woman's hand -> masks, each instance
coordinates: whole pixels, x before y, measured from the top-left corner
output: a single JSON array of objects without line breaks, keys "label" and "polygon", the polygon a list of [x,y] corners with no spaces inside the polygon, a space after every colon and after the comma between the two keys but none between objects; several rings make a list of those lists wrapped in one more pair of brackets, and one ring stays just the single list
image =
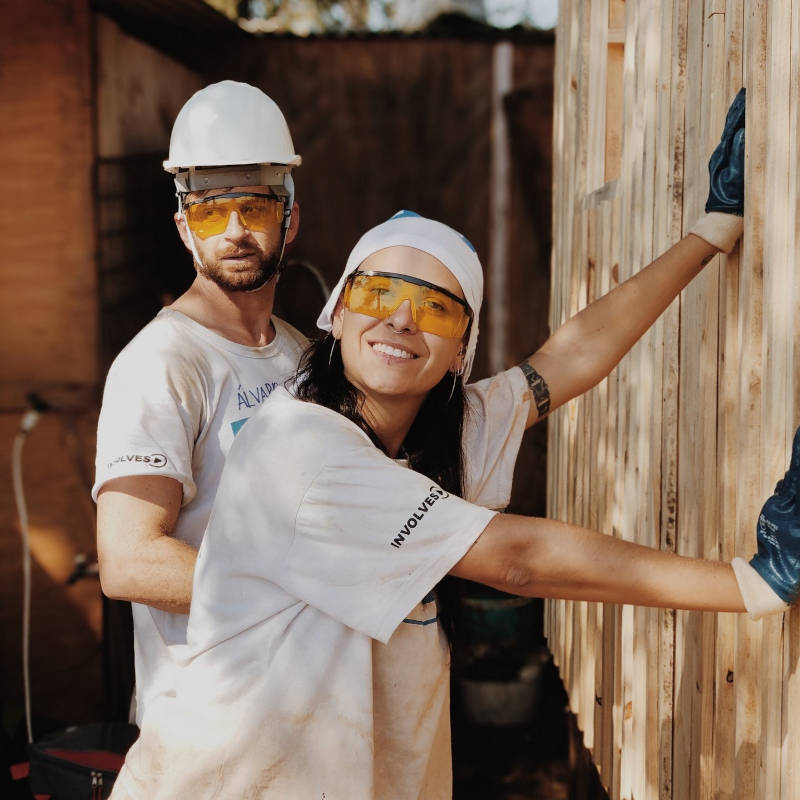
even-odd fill
[{"label": "woman's hand", "polygon": [[743,229],[745,128],[745,89],[742,87],[729,108],[721,139],[709,160],[709,193],[705,208],[705,214],[698,219],[690,231],[727,254],[732,250]]}]

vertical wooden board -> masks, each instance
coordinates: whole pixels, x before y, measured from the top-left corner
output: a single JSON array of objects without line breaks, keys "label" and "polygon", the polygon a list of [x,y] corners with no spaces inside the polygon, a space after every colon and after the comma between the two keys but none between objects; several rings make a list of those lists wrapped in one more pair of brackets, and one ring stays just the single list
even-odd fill
[{"label": "vertical wooden board", "polygon": [[[704,494],[708,486],[709,430],[708,410],[714,413],[715,397],[708,395],[705,369],[709,359],[716,365],[716,324],[709,328],[709,297],[716,297],[708,269],[684,291],[681,301],[680,376],[678,432],[679,442],[678,487],[680,501],[677,529],[677,549],[680,554],[698,556],[704,553],[702,538],[707,511]],[[683,613],[676,615],[676,692],[674,754],[675,772],[673,790],[675,797],[701,797],[705,712],[710,692],[705,682],[703,645],[705,641],[705,622],[701,614]],[[696,79],[688,82],[686,94],[684,184],[684,225],[691,224],[701,206],[697,183],[702,183],[706,152],[701,111],[711,89],[704,81]],[[707,33],[704,23],[704,8],[701,0],[690,0],[688,11],[687,74],[706,78],[703,59]],[[712,437],[711,453],[716,452]]]},{"label": "vertical wooden board", "polygon": [[620,746],[621,750],[619,770],[619,797],[632,800],[635,796],[633,792],[635,774],[642,768],[635,757],[636,749],[634,745],[633,716],[634,710],[633,681],[634,615],[634,608],[628,604],[620,608],[620,682],[622,718]]},{"label": "vertical wooden board", "polygon": [[[719,529],[724,535],[720,548],[720,558],[729,561],[736,555],[734,545],[736,520],[738,459],[737,444],[738,410],[738,376],[736,367],[739,358],[737,333],[738,319],[738,280],[739,258],[736,252],[723,260],[720,276],[720,341],[718,442],[717,459],[719,464],[717,501]],[[715,723],[712,780],[712,795],[722,800],[734,800],[735,795],[736,667],[735,662],[737,617],[731,614],[720,614],[717,621],[715,680]]]},{"label": "vertical wooden board", "polygon": [[[665,337],[663,418],[662,441],[662,548],[673,550],[677,548],[679,486],[678,481],[678,426],[680,369],[680,305],[674,306],[667,312],[672,336]],[[684,189],[684,164],[689,53],[689,0],[679,0],[674,6],[672,22],[673,35],[670,116],[670,155],[671,213],[666,223],[670,240],[677,240],[682,235]],[[662,693],[661,776],[662,792],[669,797],[681,797],[675,790],[676,772],[683,773],[685,765],[676,743],[675,721],[679,681],[677,666],[680,656],[676,652],[677,613],[671,610],[663,613],[661,635],[664,669],[664,677]]]},{"label": "vertical wooden board", "polygon": [[[610,785],[613,789],[613,797],[619,797],[621,772],[620,767],[623,717],[621,679],[622,662],[620,629],[621,625],[621,608],[614,605],[606,617],[604,628],[608,629],[608,675],[604,680],[605,690],[611,699],[609,706],[610,715],[607,720],[611,727],[610,751],[611,755]],[[617,474],[624,453],[620,446],[620,433],[621,423],[618,411],[622,392],[619,367],[610,376],[608,398],[609,408],[614,410],[609,419],[609,429],[606,437],[608,454],[606,503],[607,507],[607,524],[611,533],[619,538],[620,512],[617,489]],[[622,201],[617,195],[612,202],[612,214],[610,252],[611,268],[610,281],[611,289],[619,284],[621,253]]]},{"label": "vertical wooden board", "polygon": [[607,48],[606,87],[605,96],[606,118],[603,158],[604,168],[603,176],[606,182],[617,179],[620,174],[623,141],[622,136],[624,65],[624,46],[617,42],[608,44]]},{"label": "vertical wooden board", "polygon": [[[570,270],[573,250],[573,231],[576,191],[576,164],[578,157],[577,147],[578,139],[576,125],[578,106],[578,85],[577,64],[581,29],[578,3],[567,5],[564,12],[568,17],[568,25],[566,38],[568,42],[568,58],[565,70],[567,79],[563,96],[564,113],[563,148],[564,156],[562,173],[563,201],[559,208],[562,248],[562,260],[558,267],[562,270]],[[562,283],[565,294],[560,305],[560,317],[553,321],[553,330],[564,322],[570,314],[570,292],[571,282],[565,279],[562,271]]]},{"label": "vertical wooden board", "polygon": [[[640,513],[636,526],[639,532],[638,541],[650,547],[659,547],[659,531],[661,412],[661,373],[663,322],[659,318],[631,355],[638,375],[636,396],[637,440],[637,462],[639,469]],[[637,104],[641,107],[644,146],[638,170],[640,223],[638,227],[633,269],[639,271],[654,258],[653,239],[656,198],[663,190],[655,181],[657,156],[659,95],[662,39],[659,2],[645,3],[640,27],[639,67],[637,71],[641,78]],[[658,798],[658,673],[659,648],[658,611],[641,608],[635,611],[636,697],[634,703],[634,729],[640,768],[635,775],[634,792],[635,797]]]},{"label": "vertical wooden board", "polygon": [[[615,511],[614,528],[617,535],[626,540],[634,540],[636,535],[634,522],[638,507],[635,442],[632,436],[635,408],[633,376],[631,356],[622,360],[616,371],[618,376],[616,404],[618,419],[615,488]],[[621,717],[618,727],[620,755],[618,778],[619,782],[618,794],[622,798],[632,797],[634,774],[640,768],[637,762],[633,726],[634,609],[630,606],[623,606],[618,617],[619,658],[617,662],[619,702]],[[630,216],[635,210],[631,208],[629,186],[625,171],[631,171],[624,162],[622,180],[623,186],[621,232],[619,243],[620,261],[620,281],[627,279],[631,272],[629,244],[634,224]],[[626,143],[634,138],[628,136],[629,128],[626,124],[625,135]],[[629,25],[628,42],[636,40],[631,38]]]},{"label": "vertical wooden board", "polygon": [[[594,732],[595,740],[594,757],[604,785],[609,788],[614,779],[615,750],[618,745],[616,720],[621,719],[621,711],[615,707],[618,699],[615,689],[618,640],[616,632],[617,608],[610,606],[595,606],[594,611],[598,633],[594,654]],[[597,528],[607,534],[613,534],[616,465],[615,460],[617,430],[615,409],[617,370],[594,391],[594,403],[596,448],[594,452],[595,465],[592,472],[592,512],[597,522]],[[602,202],[598,236],[597,287],[594,293],[598,296],[605,294],[617,284],[617,249],[619,218],[619,204],[613,192]]]},{"label": "vertical wooden board", "polygon": [[[706,197],[708,157],[717,143],[724,123],[726,110],[735,92],[730,94],[726,88],[727,66],[729,62],[728,41],[728,26],[725,0],[706,0],[704,41],[703,82],[704,111],[701,128],[701,163],[697,165],[704,179],[698,186],[695,198],[700,203],[697,214],[702,211]],[[717,454],[719,343],[720,263],[717,259],[705,270],[715,279],[707,299],[707,315],[708,335],[715,339],[714,352],[708,351],[707,358],[712,358],[710,374],[705,382],[703,394],[713,405],[713,411],[703,419],[708,432],[706,442],[710,471],[704,485],[704,513],[700,521],[704,528],[702,554],[706,558],[718,558],[725,537],[718,525],[717,480],[719,473]],[[726,675],[719,672],[716,651],[718,615],[704,614],[701,619],[703,655],[701,669],[703,680],[703,705],[699,747],[701,757],[700,792],[707,797],[712,790],[714,780],[715,702],[718,683],[726,680]]]},{"label": "vertical wooden board", "polygon": [[[720,316],[719,329],[720,349],[718,371],[718,486],[717,497],[720,540],[719,557],[728,561],[736,555],[734,547],[736,525],[738,454],[737,448],[738,408],[738,332],[739,250],[722,259],[720,270]],[[735,615],[723,614],[717,620],[715,679],[715,716],[712,775],[712,794],[722,800],[731,800],[735,797],[736,665],[736,636],[737,620]],[[725,11],[726,70],[723,82],[723,97],[732,98],[743,82],[742,66],[743,9],[741,0],[727,0]]]},{"label": "vertical wooden board", "polygon": [[613,641],[615,669],[613,675],[613,692],[614,696],[613,713],[613,759],[609,795],[616,800],[622,797],[623,775],[622,745],[626,711],[623,687],[623,652],[622,621],[623,607],[616,605],[611,607],[613,611]]},{"label": "vertical wooden board", "polygon": [[[766,128],[767,161],[766,184],[769,189],[769,213],[765,215],[763,292],[764,304],[762,351],[762,384],[765,390],[762,396],[761,417],[762,437],[764,442],[762,491],[764,497],[772,488],[772,484],[786,469],[791,440],[791,422],[786,411],[791,408],[793,320],[797,310],[793,303],[794,266],[789,248],[793,237],[792,201],[788,194],[790,169],[797,159],[797,153],[790,153],[786,145],[790,127],[791,71],[790,67],[791,7],[789,3],[772,3],[767,6],[766,38],[767,54],[767,118],[771,122]],[[783,668],[782,643],[782,618],[772,618],[763,622],[763,661],[759,676],[763,714],[760,747],[761,768],[756,788],[764,797],[780,797],[781,705]]]},{"label": "vertical wooden board", "polygon": [[[741,245],[741,258],[744,265],[740,275],[740,314],[739,409],[738,448],[743,468],[737,477],[738,495],[736,535],[736,553],[749,554],[753,547],[753,525],[761,500],[763,480],[761,472],[763,439],[761,434],[763,305],[762,296],[764,207],[766,162],[765,133],[761,125],[749,125],[746,141],[745,207],[747,211],[744,236]],[[746,797],[756,797],[762,732],[759,671],[761,667],[763,625],[741,616],[738,621],[736,663],[736,750],[735,783],[737,794]],[[747,88],[747,120],[766,120],[766,3],[761,0],[744,0],[745,37],[745,84]]]},{"label": "vertical wooden board", "polygon": [[[637,272],[650,260],[652,243],[653,183],[653,148],[656,71],[658,63],[658,32],[651,3],[640,3],[628,7],[626,19],[625,56],[626,65],[624,150],[621,173],[627,211],[627,227],[621,243],[625,278]],[[623,729],[620,791],[622,796],[646,797],[648,784],[653,776],[647,756],[651,688],[648,664],[655,655],[648,629],[648,610],[627,608],[623,613],[623,683],[625,718]],[[649,424],[658,425],[650,410],[652,383],[646,363],[649,359],[652,337],[648,333],[626,357],[622,366],[627,382],[625,405],[626,433],[625,467],[622,487],[628,531],[623,535],[648,544],[648,532],[652,525],[652,507],[649,500],[651,461]]]},{"label": "vertical wooden board", "polygon": [[[553,331],[567,319],[571,310],[571,269],[573,256],[576,158],[577,137],[576,126],[578,90],[577,62],[580,39],[580,3],[566,3],[559,11],[559,38],[565,58],[563,69],[564,83],[561,95],[562,111],[562,121],[560,143],[563,155],[560,182],[562,194],[561,202],[558,207],[559,219],[559,236],[561,243],[560,264],[553,266],[560,268],[561,295],[557,310],[559,315],[552,320]],[[570,454],[569,441],[571,403],[557,412],[560,424],[557,441],[550,440],[559,450],[563,466],[559,473],[559,483],[555,488],[560,519],[567,520],[569,516],[568,499]],[[569,617],[568,603],[559,601],[553,604],[555,611],[554,626],[557,632],[558,648],[557,662],[562,679],[568,674],[567,658],[570,645],[566,622]]]},{"label": "vertical wooden board", "polygon": [[[559,4],[556,34],[553,85],[553,242],[550,263],[550,331],[555,330],[561,322],[563,298],[563,283],[560,266],[567,257],[564,239],[564,229],[567,223],[564,207],[568,193],[564,178],[568,159],[570,142],[567,132],[569,118],[568,111],[568,97],[571,91],[570,68],[571,10],[567,2]],[[547,515],[559,519],[563,519],[561,506],[558,495],[558,488],[562,483],[562,457],[559,432],[563,424],[564,410],[556,410],[547,420]],[[544,633],[556,667],[561,665],[561,652],[558,626],[559,602],[547,600],[544,606]]]},{"label": "vertical wooden board", "polygon": [[590,58],[593,36],[591,11],[593,4],[580,3],[579,8],[579,48],[577,56],[577,114],[575,122],[576,128],[576,166],[573,198],[577,202],[594,187],[588,186],[588,169],[587,164],[590,157],[589,143],[591,135],[589,128],[590,123],[589,110],[594,78],[590,71]]},{"label": "vertical wooden board", "polygon": [[[577,523],[579,493],[582,487],[578,486],[577,476],[580,442],[579,428],[580,412],[584,398],[578,397],[566,404],[567,414],[567,435],[561,446],[565,448],[568,470],[565,499],[568,522]],[[573,317],[583,305],[581,298],[581,288],[583,284],[583,260],[585,252],[586,226],[586,212],[579,209],[576,204],[573,213],[574,217],[569,268],[570,272],[568,295],[567,317]],[[563,636],[566,648],[564,653],[561,674],[572,703],[578,704],[580,699],[572,694],[576,684],[576,672],[579,655],[576,651],[574,639],[576,632],[575,622],[576,602],[566,601],[563,605]]]},{"label": "vertical wooden board", "polygon": [[[661,5],[661,28],[663,32],[660,73],[662,85],[659,90],[659,119],[656,138],[655,197],[655,216],[653,232],[653,251],[660,254],[681,236],[684,99],[686,76],[686,39],[687,9],[685,0]],[[677,456],[679,301],[675,301],[662,317],[661,400],[660,448],[659,545],[661,549],[674,550],[676,539],[677,485]],[[657,734],[654,739],[658,769],[657,796],[666,800],[672,798],[673,753],[674,651],[675,611],[664,610],[658,613]]]},{"label": "vertical wooden board", "polygon": [[[783,680],[781,762],[780,773],[782,777],[780,800],[789,800],[800,795],[800,769],[796,755],[800,750],[800,726],[797,721],[800,714],[800,615],[794,610],[788,616],[785,622],[783,647],[784,651],[784,671]],[[797,197],[800,186],[799,166],[796,158],[789,166],[788,200],[790,209],[790,262],[794,275],[798,267],[796,254],[800,241],[800,204]],[[794,55],[791,64],[790,111],[788,145],[788,153],[797,153],[800,142],[800,59]],[[791,333],[792,344],[791,395],[786,412],[786,421],[792,428],[798,425],[798,411],[800,407],[800,379],[797,374],[800,363],[800,326],[795,319]],[[787,34],[791,54],[800,53],[800,3],[793,1],[790,29]],[[790,299],[796,309],[800,298],[800,288],[795,278]]]},{"label": "vertical wooden board", "polygon": [[601,187],[604,182],[605,156],[605,134],[608,122],[606,115],[607,111],[606,93],[607,77],[608,21],[608,0],[594,0],[586,5],[590,17],[589,26],[590,30],[587,66],[589,82],[587,109],[587,127],[586,148],[587,152],[586,171],[586,191],[591,192]]},{"label": "vertical wooden board", "polygon": [[[582,525],[587,492],[584,481],[586,457],[584,428],[586,418],[587,396],[583,395],[570,402],[574,409],[571,452],[572,476],[571,484],[574,488],[574,495],[570,503],[571,512],[570,521]],[[585,698],[581,690],[582,684],[581,676],[584,669],[584,653],[582,647],[582,639],[585,629],[585,603],[571,602],[571,642],[567,683],[570,695],[570,707],[577,716],[579,728],[583,728],[585,703]],[[580,235],[575,239],[573,255],[574,269],[572,316],[585,308],[587,299],[587,274],[589,223],[593,209],[579,211],[577,219],[577,229]],[[581,150],[585,149],[585,138],[578,143]],[[583,32],[588,35],[588,24]]]},{"label": "vertical wooden board", "polygon": [[[613,698],[606,694],[606,673],[610,665],[606,662],[607,654],[606,642],[610,634],[604,622],[604,607],[600,604],[594,604],[589,608],[592,615],[594,669],[593,706],[593,756],[602,780],[607,785],[611,764],[608,744],[611,740],[610,713]],[[607,534],[611,533],[608,505],[609,480],[608,467],[609,462],[608,437],[611,420],[608,413],[609,378],[601,382],[593,394],[593,446],[591,482],[592,506],[591,526]],[[596,296],[602,296],[610,290],[611,256],[611,238],[613,199],[601,205],[597,226]]]},{"label": "vertical wooden board", "polygon": [[[600,632],[595,604],[585,604],[583,610],[584,620],[581,641],[581,715],[578,723],[583,733],[584,745],[594,754],[597,744],[595,727],[596,711],[596,672],[599,660]],[[598,529],[596,512],[598,483],[596,479],[597,431],[599,392],[595,388],[586,397],[584,426],[585,448],[582,467],[585,490],[585,503],[581,523],[588,528]],[[586,268],[587,272],[587,305],[592,303],[598,296],[598,273],[601,268],[602,228],[604,222],[603,207],[593,207],[588,217]]]},{"label": "vertical wooden board", "polygon": [[[594,742],[594,636],[595,632],[591,605],[585,601],[577,604],[577,620],[579,625],[578,654],[578,690],[581,698],[578,722],[586,747],[591,750]],[[581,501],[579,505],[579,523],[585,527],[591,527],[592,508],[594,501],[591,478],[593,457],[592,421],[596,390],[591,390],[582,397],[581,428],[582,448],[576,465],[583,488]],[[597,242],[595,234],[599,212],[595,205],[586,213],[586,248],[583,260],[584,270],[584,281],[582,287],[582,301],[586,308],[596,297]]]}]

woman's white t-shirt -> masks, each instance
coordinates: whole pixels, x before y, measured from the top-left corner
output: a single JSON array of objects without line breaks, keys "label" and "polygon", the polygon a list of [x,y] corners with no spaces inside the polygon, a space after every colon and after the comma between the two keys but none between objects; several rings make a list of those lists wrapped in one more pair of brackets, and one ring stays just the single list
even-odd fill
[{"label": "woman's white t-shirt", "polygon": [[250,421],[231,449],[197,563],[188,633],[188,656],[176,696],[156,699],[145,714],[140,739],[130,752],[114,790],[113,798],[311,798],[318,800],[449,798],[452,792],[449,716],[449,650],[438,620],[432,588],[458,562],[497,512],[483,506],[507,504],[513,467],[527,416],[527,383],[516,368],[468,388],[473,420],[464,437],[471,503],[445,492],[428,478],[384,456],[361,430],[336,412],[296,400],[280,389]]}]

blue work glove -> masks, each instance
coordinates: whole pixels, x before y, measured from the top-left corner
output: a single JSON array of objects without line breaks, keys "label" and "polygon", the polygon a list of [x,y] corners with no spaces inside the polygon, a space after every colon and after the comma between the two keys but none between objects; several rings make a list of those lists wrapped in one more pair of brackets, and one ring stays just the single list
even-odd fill
[{"label": "blue work glove", "polygon": [[705,208],[706,212],[721,212],[743,216],[744,198],[745,111],[745,100],[746,90],[741,88],[728,110],[725,123],[720,141],[710,158],[708,167],[710,179],[709,193]]},{"label": "blue work glove", "polygon": [[772,496],[765,503],[759,516],[757,527],[758,552],[749,562],[775,593],[787,604],[793,603],[800,593],[800,498],[798,492],[800,481],[800,427],[794,437],[790,466],[783,479],[779,481]]},{"label": "blue work glove", "polygon": [[743,230],[745,123],[745,89],[741,88],[728,110],[722,136],[709,161],[709,192],[704,213],[688,231],[705,240],[722,252],[729,253],[734,247]]}]

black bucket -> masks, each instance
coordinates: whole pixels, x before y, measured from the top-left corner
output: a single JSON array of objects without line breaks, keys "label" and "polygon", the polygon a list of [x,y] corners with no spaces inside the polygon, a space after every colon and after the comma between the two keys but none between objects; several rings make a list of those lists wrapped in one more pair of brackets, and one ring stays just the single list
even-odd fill
[{"label": "black bucket", "polygon": [[138,730],[135,726],[123,723],[74,726],[54,732],[28,746],[30,763],[29,782],[32,795],[48,795],[54,800],[105,800],[109,795],[115,779],[123,763],[125,754],[138,736]]}]

